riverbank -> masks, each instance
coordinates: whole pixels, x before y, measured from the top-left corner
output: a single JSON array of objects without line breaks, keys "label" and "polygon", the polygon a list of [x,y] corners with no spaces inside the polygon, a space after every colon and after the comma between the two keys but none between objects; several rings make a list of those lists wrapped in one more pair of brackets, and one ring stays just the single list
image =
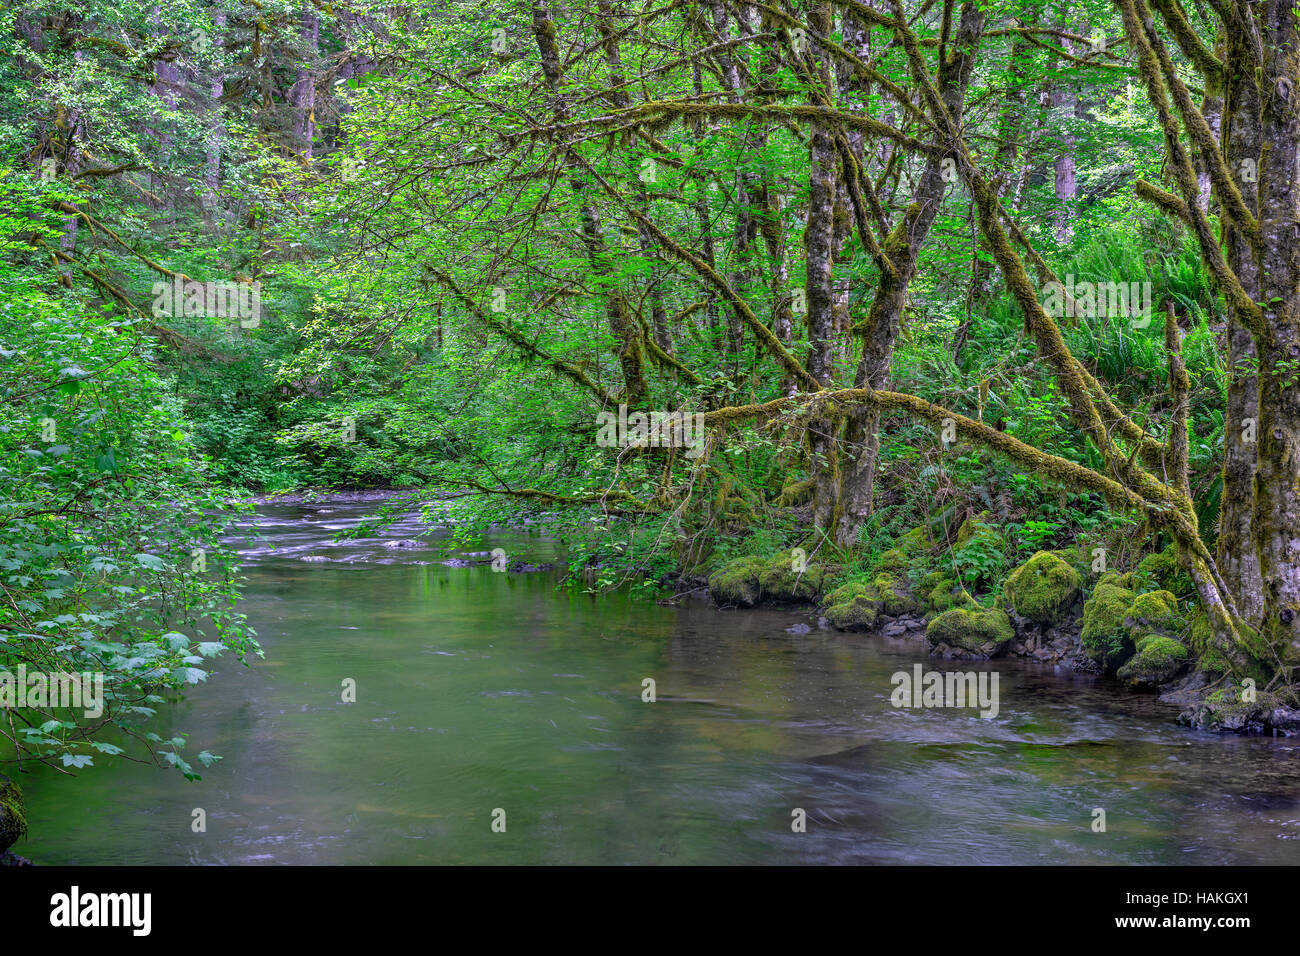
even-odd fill
[{"label": "riverbank", "polygon": [[[1289,737],[1300,734],[1300,710],[1253,678],[1235,680],[1210,646],[1208,623],[1202,610],[1177,596],[1191,590],[1171,548],[1144,556],[1131,571],[1105,570],[1105,559],[1086,549],[1037,552],[1002,579],[978,573],[964,578],[948,569],[972,566],[965,554],[1000,547],[998,531],[978,515],[965,521],[950,544],[933,541],[924,527],[917,527],[868,564],[866,573],[822,562],[800,547],[768,556],[749,555],[728,561],[705,576],[682,576],[681,587],[697,594],[705,590],[720,608],[750,608],[763,605],[809,608],[819,628],[863,632],[912,641],[921,654],[943,660],[989,660],[1008,656],[1029,659],[1064,671],[1105,676],[1129,690],[1150,693],[1176,710],[1178,723],[1201,730]],[[936,561],[934,552],[947,546],[947,561]]]}]

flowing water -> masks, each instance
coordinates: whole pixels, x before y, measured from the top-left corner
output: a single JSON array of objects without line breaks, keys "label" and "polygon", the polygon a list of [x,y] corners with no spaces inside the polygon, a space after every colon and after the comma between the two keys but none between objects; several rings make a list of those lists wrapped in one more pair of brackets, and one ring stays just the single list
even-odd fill
[{"label": "flowing water", "polygon": [[[489,565],[447,566],[442,550],[388,549],[391,540],[424,534],[431,547],[450,543],[450,528],[427,529],[413,514],[375,538],[333,542],[335,532],[354,526],[376,503],[334,498],[314,504],[271,504],[257,509],[263,540],[246,545],[248,584],[243,606],[268,655],[247,668],[220,658],[211,679],[157,719],[163,738],[188,731],[193,746],[224,756],[192,784],[176,773],[116,760],[68,778],[43,769],[15,776],[28,794],[30,837],[14,850],[44,864],[813,863],[1296,863],[1300,856],[1300,751],[1289,740],[1203,735],[1174,726],[1173,710],[1105,682],[1011,661],[980,664],[928,661],[922,648],[872,635],[805,630],[809,615],[775,610],[721,611],[699,601],[670,608],[619,594],[596,597],[557,589],[555,573],[497,573]],[[973,710],[893,708],[891,674],[929,668],[996,670],[1001,711],[991,720]],[[471,546],[539,561],[548,555],[540,537],[506,532]],[[356,702],[341,700],[346,679],[355,680]],[[642,701],[645,678],[655,681],[656,701]],[[195,809],[206,814],[206,833],[192,830]],[[1097,809],[1105,810],[1105,832],[1093,832]],[[806,832],[793,832],[798,809],[806,815]]]}]

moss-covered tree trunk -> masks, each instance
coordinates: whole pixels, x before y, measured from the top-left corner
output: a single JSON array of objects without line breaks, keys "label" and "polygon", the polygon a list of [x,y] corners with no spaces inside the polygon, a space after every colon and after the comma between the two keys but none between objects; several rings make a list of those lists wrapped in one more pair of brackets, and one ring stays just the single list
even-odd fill
[{"label": "moss-covered tree trunk", "polygon": [[[807,360],[807,372],[823,387],[832,383],[835,327],[833,282],[834,216],[838,158],[832,124],[813,120],[809,148],[809,201],[804,236],[805,266],[805,293],[810,350]],[[834,433],[836,427],[833,419],[818,417],[808,423],[808,437],[813,483],[813,519],[816,527],[828,533],[832,530],[837,494],[838,452]],[[810,57],[814,61],[813,82],[822,88],[813,97],[814,104],[821,102],[830,85],[829,54],[814,39],[810,43]],[[823,0],[814,5],[809,17],[810,25],[818,36],[829,36],[832,29],[831,4]]]},{"label": "moss-covered tree trunk", "polygon": [[1264,588],[1264,632],[1300,653],[1300,167],[1300,32],[1294,0],[1266,0],[1257,5],[1262,58],[1261,71],[1259,202],[1262,332],[1257,341],[1259,365],[1258,392],[1259,421],[1255,495],[1255,534]]},{"label": "moss-covered tree trunk", "polygon": [[[1246,621],[1259,624],[1263,611],[1263,587],[1253,529],[1255,504],[1253,487],[1258,443],[1258,396],[1254,337],[1244,324],[1241,310],[1229,304],[1228,359],[1230,375],[1224,419],[1225,448],[1216,558],[1224,577],[1237,598],[1238,610]],[[1229,169],[1251,213],[1258,215],[1257,186],[1260,150],[1259,99],[1253,75],[1247,72],[1247,37],[1230,30],[1223,48],[1226,58],[1224,102],[1225,118],[1220,132]],[[1259,299],[1259,265],[1249,239],[1230,217],[1224,218],[1224,245],[1228,262],[1251,299]]]}]

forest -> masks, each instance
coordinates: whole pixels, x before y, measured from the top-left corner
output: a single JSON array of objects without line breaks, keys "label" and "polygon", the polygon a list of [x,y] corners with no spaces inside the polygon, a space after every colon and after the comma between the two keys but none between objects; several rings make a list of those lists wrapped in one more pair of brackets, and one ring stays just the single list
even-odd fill
[{"label": "forest", "polygon": [[[776,611],[802,615],[822,649],[894,640],[928,668],[1016,661],[1094,680],[1098,700],[1142,698],[1185,738],[1300,733],[1300,23],[1293,0],[552,0],[378,4],[355,0],[18,0],[0,13],[0,771],[0,850],[39,830],[17,796],[31,770],[78,781],[118,761],[167,768],[193,789],[222,771],[222,745],[174,728],[218,686],[276,662],[266,618],[248,610],[241,532],[278,503],[371,502],[340,539],[377,536],[414,512],[488,580],[552,570],[548,589],[648,616],[703,603],[725,622]],[[100,712],[87,718],[23,675],[96,674]],[[500,528],[527,529],[525,541],[487,550]]]}]

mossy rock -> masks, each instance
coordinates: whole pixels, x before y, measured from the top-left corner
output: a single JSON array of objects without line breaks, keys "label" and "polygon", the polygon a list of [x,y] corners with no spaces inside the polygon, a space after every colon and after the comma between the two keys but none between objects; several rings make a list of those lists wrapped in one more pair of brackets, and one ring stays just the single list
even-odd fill
[{"label": "mossy rock", "polygon": [[826,570],[820,564],[808,564],[802,572],[795,570],[796,563],[791,552],[782,552],[772,558],[758,576],[761,599],[785,602],[804,602],[816,600],[822,593]]},{"label": "mossy rock", "polygon": [[725,606],[730,605],[748,607],[754,606],[760,599],[760,576],[767,567],[767,560],[757,556],[748,556],[732,560],[709,576],[708,584],[711,596],[717,604]]},{"label": "mossy rock", "polygon": [[897,548],[890,548],[879,555],[874,565],[877,571],[902,573],[907,571],[910,566],[910,559],[905,552]]},{"label": "mossy rock", "polygon": [[1084,604],[1081,637],[1083,649],[1092,659],[1108,669],[1118,668],[1134,653],[1132,636],[1124,624],[1129,608],[1138,595],[1122,584],[1126,578],[1108,571],[1099,581],[1092,595]]},{"label": "mossy rock", "polygon": [[[1242,686],[1235,684],[1215,691],[1179,716],[1179,721],[1202,730],[1221,732],[1264,732],[1271,722],[1271,717],[1278,708],[1284,707],[1284,702],[1275,695],[1259,689],[1252,695],[1245,694]],[[1254,700],[1247,700],[1246,696],[1253,696]]]},{"label": "mossy rock", "polygon": [[932,648],[942,644],[976,655],[991,657],[1002,652],[1014,637],[1014,629],[1007,614],[999,609],[971,608],[954,608],[938,615],[927,625],[926,636]]},{"label": "mossy rock", "polygon": [[850,600],[857,595],[865,595],[868,587],[866,583],[861,581],[852,581],[838,586],[824,594],[820,602],[824,608]]},{"label": "mossy rock", "polygon": [[1136,580],[1133,572],[1121,573],[1111,570],[1102,573],[1098,579],[1096,587],[1111,586],[1118,586],[1132,591],[1136,594],[1140,589],[1139,584]]},{"label": "mossy rock", "polygon": [[920,605],[905,588],[905,583],[889,574],[878,574],[869,582],[852,582],[841,586],[826,594],[822,600],[826,615],[834,627],[843,630],[863,630],[873,627],[882,613],[894,617],[920,612]]},{"label": "mossy rock", "polygon": [[22,792],[20,788],[6,777],[0,775],[0,855],[4,854],[13,844],[27,833],[27,824]]},{"label": "mossy rock", "polygon": [[1136,641],[1136,654],[1117,670],[1117,678],[1132,688],[1153,689],[1177,676],[1187,663],[1190,657],[1189,649],[1176,640],[1162,635],[1145,635]]},{"label": "mossy rock", "polygon": [[1043,625],[1050,625],[1060,620],[1074,603],[1079,593],[1082,582],[1081,574],[1055,553],[1040,551],[1013,572],[1004,583],[1003,593],[1007,604],[1021,616]]},{"label": "mossy rock", "polygon": [[1125,626],[1132,631],[1148,632],[1153,631],[1171,634],[1178,630],[1179,620],[1177,599],[1170,591],[1158,590],[1138,595],[1133,601],[1126,613]]},{"label": "mossy rock", "polygon": [[1192,581],[1177,559],[1175,548],[1172,544],[1160,552],[1148,555],[1140,561],[1134,573],[1140,584],[1147,588],[1165,590],[1181,596],[1190,595],[1194,590]]},{"label": "mossy rock", "polygon": [[979,532],[982,526],[986,526],[984,519],[988,516],[988,512],[983,512],[978,515],[967,517],[958,529],[954,545],[954,549],[961,549],[971,542]]},{"label": "mossy rock", "polygon": [[881,604],[881,610],[884,614],[895,617],[918,613],[922,610],[919,602],[913,597],[907,587],[906,581],[887,573],[879,573],[873,579],[869,587]]},{"label": "mossy rock", "polygon": [[824,596],[825,616],[836,629],[849,631],[868,630],[875,626],[880,612],[880,602],[869,585],[861,582],[855,582],[841,586]]}]

